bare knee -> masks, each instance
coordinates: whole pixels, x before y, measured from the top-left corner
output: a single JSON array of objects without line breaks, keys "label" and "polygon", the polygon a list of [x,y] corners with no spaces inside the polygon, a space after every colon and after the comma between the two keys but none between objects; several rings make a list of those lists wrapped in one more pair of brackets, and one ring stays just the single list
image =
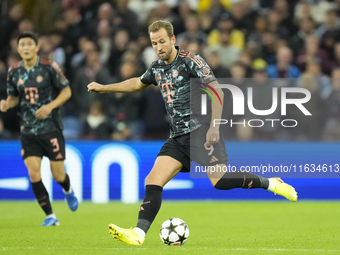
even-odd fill
[{"label": "bare knee", "polygon": [[40,165],[41,167],[41,159],[37,157],[29,157],[25,159],[24,162],[28,171],[29,178],[32,183],[37,182],[41,180]]},{"label": "bare knee", "polygon": [[157,179],[159,178],[154,178],[156,177],[151,174],[149,174],[145,179],[145,185],[157,185],[163,187],[165,184],[161,182],[163,181],[159,180]]},{"label": "bare knee", "polygon": [[30,182],[35,183],[35,182],[39,182],[41,180],[41,176],[40,169],[30,168],[29,167],[28,171]]}]

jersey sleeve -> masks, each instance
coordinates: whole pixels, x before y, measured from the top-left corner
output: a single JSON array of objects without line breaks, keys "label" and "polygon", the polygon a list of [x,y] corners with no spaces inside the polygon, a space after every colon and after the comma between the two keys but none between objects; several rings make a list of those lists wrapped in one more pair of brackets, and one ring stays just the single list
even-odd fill
[{"label": "jersey sleeve", "polygon": [[215,76],[209,66],[201,56],[197,55],[189,54],[190,56],[189,58],[191,71],[195,79],[196,78],[200,78],[202,83],[206,83],[207,84],[211,82],[216,80]]},{"label": "jersey sleeve", "polygon": [[69,86],[69,82],[60,69],[57,63],[53,62],[52,61],[51,69],[51,73],[52,77],[51,78],[54,86],[60,91],[68,86]]},{"label": "jersey sleeve", "polygon": [[152,65],[151,65],[140,78],[140,81],[145,84],[150,84],[157,85],[157,83],[154,76],[152,69]]},{"label": "jersey sleeve", "polygon": [[7,80],[7,95],[10,96],[18,97],[19,95],[19,93],[16,87],[16,84],[13,83],[13,69],[10,67],[8,71]]}]

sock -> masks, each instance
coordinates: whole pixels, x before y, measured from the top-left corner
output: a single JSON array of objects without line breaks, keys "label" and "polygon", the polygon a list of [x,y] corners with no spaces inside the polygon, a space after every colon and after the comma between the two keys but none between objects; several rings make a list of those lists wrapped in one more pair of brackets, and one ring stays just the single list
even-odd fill
[{"label": "sock", "polygon": [[145,197],[144,198],[143,203],[140,207],[139,215],[137,224],[137,228],[139,228],[145,232],[143,233],[147,233],[161,206],[162,198],[162,192],[163,188],[159,186],[155,185],[146,185]]},{"label": "sock", "polygon": [[144,239],[146,234],[143,230],[138,227],[134,227],[136,228],[133,228],[141,239]]},{"label": "sock", "polygon": [[57,219],[56,215],[53,213],[48,215],[47,214],[46,218],[52,218]]},{"label": "sock", "polygon": [[39,204],[47,216],[48,215],[54,214],[53,213],[48,193],[44,185],[41,180],[40,181],[33,183],[31,182],[33,192]]},{"label": "sock", "polygon": [[269,180],[266,178],[245,171],[237,170],[237,171],[229,173],[225,173],[220,180],[216,183],[215,187],[216,189],[227,190],[237,188],[242,188],[246,189],[259,188],[268,189],[269,184]]},{"label": "sock", "polygon": [[70,179],[67,173],[66,172],[65,178],[63,182],[58,182],[59,186],[60,184],[63,189],[65,193],[69,193],[70,189]]},{"label": "sock", "polygon": [[270,178],[268,179],[269,183],[267,190],[272,191],[273,191],[273,190],[275,186],[275,184],[274,179]]}]

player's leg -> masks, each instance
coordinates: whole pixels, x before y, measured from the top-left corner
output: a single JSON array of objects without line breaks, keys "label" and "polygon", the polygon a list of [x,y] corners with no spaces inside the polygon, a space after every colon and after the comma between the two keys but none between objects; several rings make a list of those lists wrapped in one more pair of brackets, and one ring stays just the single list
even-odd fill
[{"label": "player's leg", "polygon": [[65,172],[64,167],[64,161],[62,160],[58,161],[54,161],[50,160],[51,171],[54,179],[62,188],[65,195],[66,200],[70,209],[70,210],[75,211],[78,207],[78,201],[71,186],[70,181],[69,175]]},{"label": "player's leg", "polygon": [[228,190],[236,188],[242,188],[246,189],[261,188],[268,190],[285,197],[291,201],[297,201],[297,193],[293,187],[285,183],[279,178],[266,178],[249,172],[238,170],[233,172],[223,171],[223,169],[228,170],[226,166],[228,163],[228,158],[223,139],[223,137],[216,143],[210,146],[205,146],[206,139],[205,135],[207,127],[205,127],[192,133],[190,142],[191,152],[191,158],[203,166],[208,170],[210,166],[210,171],[206,171],[211,182],[216,189],[224,190]]},{"label": "player's leg", "polygon": [[48,226],[59,225],[59,221],[58,220],[53,212],[49,197],[49,195],[41,179],[41,174],[40,170],[41,164],[41,158],[39,157],[33,156],[29,156],[24,159],[24,162],[28,171],[29,176],[33,192],[35,196],[37,201],[42,209],[46,215],[46,218],[42,226]]},{"label": "player's leg", "polygon": [[21,134],[21,141],[22,149],[21,153],[28,172],[33,192],[36,199],[42,209],[46,215],[46,218],[42,226],[48,226],[59,225],[59,222],[53,212],[50,201],[48,193],[41,179],[41,160],[44,154],[42,146],[40,145],[38,136]]},{"label": "player's leg", "polygon": [[217,189],[227,190],[237,188],[251,189],[255,188],[259,188],[268,189],[269,185],[269,179],[249,172],[239,170],[232,172],[218,171],[218,169],[227,169],[225,164],[220,164],[213,167],[214,171],[212,172],[207,171],[208,176],[213,186]]},{"label": "player's leg", "polygon": [[180,172],[183,166],[179,161],[169,156],[158,156],[152,169],[149,174],[146,178],[146,189],[144,198],[143,203],[140,207],[139,215],[137,224],[136,228],[132,229],[123,229],[113,224],[109,224],[109,230],[113,237],[123,241],[128,244],[136,245],[140,245],[143,243],[145,236],[157,214],[161,206],[162,198],[162,192],[164,185]]},{"label": "player's leg", "polygon": [[[238,170],[237,171],[228,173],[224,173],[223,176],[219,177],[213,174],[213,175],[208,176],[213,186],[217,189],[223,190],[227,190],[237,188],[251,189],[254,188],[262,188],[284,197],[293,202],[297,202],[297,193],[294,188],[290,185],[284,182],[279,178],[267,178],[244,171]],[[221,168],[225,165],[220,165]]]},{"label": "player's leg", "polygon": [[41,137],[41,142],[45,149],[46,153],[50,160],[51,171],[54,179],[62,188],[65,195],[66,200],[70,210],[75,211],[78,206],[78,201],[75,195],[71,185],[69,175],[65,171],[64,165],[65,155],[65,140],[61,131],[56,131],[47,134]]}]

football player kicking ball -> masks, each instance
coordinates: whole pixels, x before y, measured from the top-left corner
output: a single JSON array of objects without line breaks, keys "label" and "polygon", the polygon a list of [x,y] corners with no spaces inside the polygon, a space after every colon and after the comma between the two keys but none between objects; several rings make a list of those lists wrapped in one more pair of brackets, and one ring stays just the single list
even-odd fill
[{"label": "football player kicking ball", "polygon": [[59,110],[60,106],[71,97],[71,92],[68,81],[62,73],[56,63],[46,60],[40,59],[37,54],[39,49],[37,37],[33,32],[23,32],[17,39],[17,50],[23,60],[8,69],[7,92],[8,96],[6,100],[1,100],[1,111],[4,112],[20,103],[20,109],[19,113],[21,122],[21,141],[22,149],[21,153],[27,168],[34,195],[39,204],[47,216],[41,226],[50,226],[59,225],[59,222],[55,214],[53,213],[48,193],[41,179],[41,174],[40,170],[42,157],[47,156],[50,160],[50,165],[53,177],[56,182],[60,184],[63,189],[69,207],[73,212],[78,208],[78,202],[71,187],[69,177],[65,172],[64,168],[65,150],[65,141],[62,132],[62,128]]},{"label": "football player kicking ball", "polygon": [[[156,21],[149,26],[149,34],[153,48],[159,57],[140,78],[134,78],[115,84],[103,85],[93,82],[88,85],[88,91],[95,93],[125,92],[130,93],[145,89],[151,84],[159,86],[164,100],[170,124],[170,137],[162,147],[156,159],[152,169],[145,180],[146,188],[144,200],[140,208],[137,226],[132,229],[124,229],[113,224],[109,224],[109,232],[117,239],[131,245],[140,245],[144,242],[145,236],[161,206],[163,186],[180,172],[188,172],[190,168],[191,159],[204,166],[224,166],[228,163],[228,159],[223,139],[220,139],[219,126],[214,127],[210,120],[206,123],[202,123],[191,114],[190,105],[190,78],[199,78],[214,89],[214,85],[218,83],[210,68],[200,56],[175,46],[175,37],[173,33],[173,27],[171,23],[162,21]],[[237,188],[263,188],[285,197],[291,201],[297,201],[297,194],[294,188],[278,178],[264,178],[248,172],[237,171],[230,173],[220,173],[220,176],[210,175],[209,178],[215,189],[226,190]],[[212,103],[212,114],[211,119],[221,119],[222,107]],[[216,92],[223,101],[223,90],[215,88]]]}]

